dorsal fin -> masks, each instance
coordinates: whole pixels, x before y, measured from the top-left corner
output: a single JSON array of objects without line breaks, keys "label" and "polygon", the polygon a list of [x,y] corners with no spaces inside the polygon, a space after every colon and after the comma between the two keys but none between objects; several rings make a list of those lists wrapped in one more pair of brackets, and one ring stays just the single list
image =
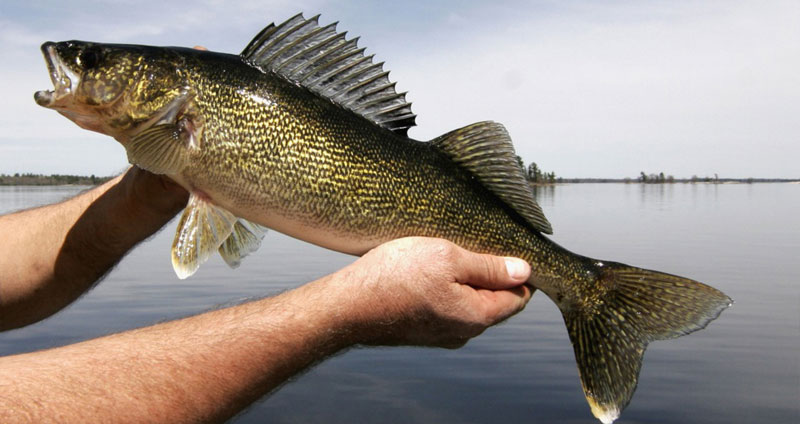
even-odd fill
[{"label": "dorsal fin", "polygon": [[259,33],[242,52],[241,56],[263,70],[269,70],[330,100],[362,116],[379,125],[405,136],[408,128],[415,125],[415,116],[405,98],[405,93],[397,93],[381,63],[372,63],[372,56],[363,55],[365,49],[357,47],[357,37],[346,41],[345,32],[336,32],[336,22],[321,28],[318,23],[318,15],[306,20],[300,13],[279,25],[271,24]]},{"label": "dorsal fin", "polygon": [[537,230],[543,233],[552,234],[552,228],[535,200],[533,191],[526,179],[524,173],[517,160],[515,152],[508,133],[501,124],[487,121],[473,124],[463,128],[450,132],[431,141],[436,146],[456,163],[470,171],[481,183],[520,215]]}]

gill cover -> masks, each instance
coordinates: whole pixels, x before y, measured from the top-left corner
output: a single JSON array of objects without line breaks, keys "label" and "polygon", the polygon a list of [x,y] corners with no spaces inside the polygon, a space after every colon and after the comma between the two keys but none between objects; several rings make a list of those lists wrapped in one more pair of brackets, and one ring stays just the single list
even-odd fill
[{"label": "gill cover", "polygon": [[113,136],[123,143],[129,136],[153,125],[169,114],[176,98],[187,95],[185,77],[181,70],[183,66],[181,58],[169,49],[147,46],[97,43],[80,41],[66,41],[57,43],[47,42],[41,46],[54,87],[53,91],[40,91],[35,94],[35,101],[42,106],[55,109],[83,128]]}]

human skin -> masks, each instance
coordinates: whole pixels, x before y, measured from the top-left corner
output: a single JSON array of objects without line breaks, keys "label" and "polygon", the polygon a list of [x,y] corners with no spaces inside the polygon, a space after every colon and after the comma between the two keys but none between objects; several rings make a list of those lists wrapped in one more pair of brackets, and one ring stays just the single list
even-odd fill
[{"label": "human skin", "polygon": [[184,189],[168,180],[132,166],[127,172],[96,188],[60,203],[0,216],[0,232],[2,239],[0,246],[0,331],[21,327],[41,320],[59,311],[88,290],[110,270],[131,248],[157,231],[185,206],[189,195]]},{"label": "human skin", "polygon": [[[441,239],[405,238],[379,246],[340,271],[280,295],[161,324],[52,349],[0,358],[0,422],[219,422],[231,417],[299,372],[333,354],[357,345],[417,345],[455,348],[525,307],[532,291],[524,284],[531,270],[523,260],[471,253]],[[62,203],[0,217],[0,233],[6,241],[0,245],[0,318],[3,329],[16,328],[48,317],[92,287],[130,248],[159,229],[186,203],[186,193],[170,182],[134,167],[121,177]]]}]

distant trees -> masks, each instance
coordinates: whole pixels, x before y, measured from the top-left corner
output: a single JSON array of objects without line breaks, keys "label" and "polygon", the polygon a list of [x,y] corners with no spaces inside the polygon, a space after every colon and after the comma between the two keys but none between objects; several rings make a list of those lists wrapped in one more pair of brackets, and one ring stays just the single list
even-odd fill
[{"label": "distant trees", "polygon": [[526,168],[521,157],[517,155],[516,158],[521,169],[523,170],[528,181],[535,184],[554,184],[559,180],[554,172],[543,172],[535,162],[531,162]]},{"label": "distant trees", "polygon": [[675,183],[676,181],[686,183],[697,183],[701,182],[718,184],[727,181],[737,181],[746,182],[746,180],[726,179],[720,180],[719,175],[715,173],[712,177],[708,176],[700,177],[696,174],[687,179],[677,179],[672,175],[666,175],[662,172],[656,174],[652,173],[648,174],[642,170],[636,180],[641,183]]},{"label": "distant trees", "polygon": [[536,181],[541,175],[541,170],[540,170],[535,162],[531,162],[527,169],[527,175],[528,179],[532,181]]},{"label": "distant trees", "polygon": [[111,179],[111,177],[97,177],[94,175],[89,176],[65,175],[57,174],[47,175],[28,173],[16,173],[13,175],[0,174],[0,185],[40,185],[95,185],[103,183]]},{"label": "distant trees", "polygon": [[516,155],[516,159],[520,168],[524,170],[525,168],[524,163],[522,159],[519,155]]},{"label": "distant trees", "polygon": [[552,184],[556,182],[557,178],[554,172],[543,172],[538,166],[535,162],[531,162],[527,169],[527,178],[529,182],[536,183],[543,183]]},{"label": "distant trees", "polygon": [[675,180],[674,176],[670,175],[665,175],[663,171],[655,175],[654,173],[648,174],[643,171],[641,171],[639,176],[636,180],[642,183],[653,183],[651,184],[660,183],[673,183]]}]

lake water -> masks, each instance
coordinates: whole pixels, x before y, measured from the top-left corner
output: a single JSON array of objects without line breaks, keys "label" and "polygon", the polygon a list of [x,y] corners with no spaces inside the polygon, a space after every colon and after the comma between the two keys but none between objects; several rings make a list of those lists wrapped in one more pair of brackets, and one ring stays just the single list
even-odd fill
[{"label": "lake water", "polygon": [[[800,184],[647,185],[633,184],[573,184],[539,189],[538,198],[555,231],[554,239],[571,250],[601,259],[613,260],[682,275],[710,284],[732,297],[736,304],[704,330],[679,339],[652,343],[646,354],[637,392],[618,423],[800,423]],[[581,391],[572,351],[559,312],[544,295],[537,294],[525,311],[458,350],[407,348],[355,349],[331,359],[299,377],[237,418],[238,423],[372,422],[547,423],[594,423]],[[178,280],[171,269],[169,249],[176,222],[134,250],[94,290],[54,317],[29,327],[0,334],[0,355],[6,355],[57,346],[208,310],[216,305],[278,293],[336,270],[354,259],[300,242],[271,231],[260,249],[233,272],[215,257],[188,280]],[[0,213],[57,201],[84,189],[73,187],[0,187]]]}]

